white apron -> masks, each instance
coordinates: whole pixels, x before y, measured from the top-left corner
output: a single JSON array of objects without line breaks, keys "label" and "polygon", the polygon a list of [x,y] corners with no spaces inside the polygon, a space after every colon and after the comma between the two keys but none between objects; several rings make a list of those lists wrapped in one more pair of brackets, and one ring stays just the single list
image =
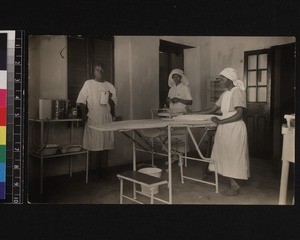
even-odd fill
[{"label": "white apron", "polygon": [[109,150],[114,148],[114,134],[112,131],[108,132],[101,132],[90,128],[89,126],[112,122],[111,109],[109,104],[103,104],[101,98],[101,92],[106,92],[111,89],[108,89],[107,83],[101,83],[94,81],[90,81],[88,86],[89,96],[87,100],[88,104],[88,108],[89,110],[87,115],[88,119],[85,125],[83,140],[83,148],[88,150],[93,151]]},{"label": "white apron", "polygon": [[99,111],[98,119],[94,120],[95,119],[88,118],[88,119],[85,125],[83,140],[83,148],[92,151],[94,151],[109,150],[114,148],[114,134],[112,131],[102,132],[92,129],[88,126],[112,122],[112,117],[110,113],[107,113],[107,111],[102,111],[104,112]]},{"label": "white apron", "polygon": [[[246,179],[250,176],[249,161],[247,134],[246,126],[243,120],[241,120],[231,123],[219,124],[216,131],[214,143],[211,158],[215,160],[218,168],[218,173],[223,176],[238,179]],[[230,112],[229,110],[231,99],[233,93],[233,89],[224,93],[221,104],[222,117],[220,118],[224,119],[234,115],[237,111]],[[214,164],[209,164],[209,170],[214,172]]]}]

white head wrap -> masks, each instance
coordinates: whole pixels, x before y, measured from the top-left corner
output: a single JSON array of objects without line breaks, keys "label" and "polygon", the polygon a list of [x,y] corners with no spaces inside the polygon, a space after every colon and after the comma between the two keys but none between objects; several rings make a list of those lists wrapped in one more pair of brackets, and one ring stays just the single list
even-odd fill
[{"label": "white head wrap", "polygon": [[226,68],[222,70],[219,75],[221,75],[232,81],[233,81],[234,86],[238,87],[243,91],[245,91],[245,87],[243,82],[237,78],[236,70],[232,68]]},{"label": "white head wrap", "polygon": [[173,87],[175,84],[175,83],[172,77],[175,74],[177,74],[181,76],[181,83],[185,85],[186,86],[190,85],[189,84],[189,82],[183,73],[183,71],[179,69],[174,69],[174,71],[173,69],[169,75],[168,82],[169,87]]}]

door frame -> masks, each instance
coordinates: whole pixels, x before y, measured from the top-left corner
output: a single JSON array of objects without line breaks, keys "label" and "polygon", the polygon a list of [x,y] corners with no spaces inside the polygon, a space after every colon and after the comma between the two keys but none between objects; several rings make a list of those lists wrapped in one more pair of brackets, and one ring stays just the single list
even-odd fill
[{"label": "door frame", "polygon": [[[174,54],[179,55],[181,58],[181,63],[179,67],[176,67],[184,71],[184,49],[193,48],[195,47],[191,46],[190,46],[172,42],[160,39],[159,46],[159,52],[167,54],[167,62],[166,66],[168,74],[167,73],[167,77],[171,71],[172,71],[174,67],[172,63],[172,56],[170,55]],[[167,79],[159,79],[159,107],[163,107],[164,104],[167,97],[168,93],[167,89],[169,89],[168,84],[168,77],[165,78]],[[161,68],[161,61],[159,61],[159,68]]]},{"label": "door frame", "polygon": [[[247,109],[253,105],[259,103],[263,104],[264,103],[269,105],[269,112],[266,126],[265,133],[267,134],[266,139],[269,143],[264,153],[260,152],[259,151],[257,157],[272,158],[273,144],[272,145],[273,122],[273,107],[272,98],[273,100],[272,88],[273,84],[272,79],[272,54],[271,49],[257,49],[259,50],[244,51],[244,80],[246,87],[246,99]],[[257,101],[253,102],[248,102],[248,55],[258,55],[260,54],[267,54],[267,91],[266,102],[261,102]],[[249,139],[248,145],[255,143],[250,141],[250,137],[252,133],[248,132],[248,141]],[[248,121],[247,116],[247,110],[244,116],[244,120],[247,126]],[[258,86],[256,81],[256,101],[258,96]],[[249,153],[253,156],[252,146],[249,146]],[[258,119],[257,122],[254,122],[254,128],[256,128],[258,124]],[[256,130],[253,134],[255,140],[256,134],[258,134]],[[261,70],[257,66],[256,70],[258,74],[257,69]],[[258,75],[255,75],[257,80]],[[258,58],[257,60],[256,59],[258,65]]]}]

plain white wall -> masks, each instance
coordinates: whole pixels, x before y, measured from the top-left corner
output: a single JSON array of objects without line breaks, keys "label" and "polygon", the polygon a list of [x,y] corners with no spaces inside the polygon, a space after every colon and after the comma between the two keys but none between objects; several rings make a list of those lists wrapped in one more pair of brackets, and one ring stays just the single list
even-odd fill
[{"label": "plain white wall", "polygon": [[29,118],[36,118],[38,115],[38,102],[40,98],[40,78],[41,74],[40,59],[40,37],[38,36],[31,36],[29,37],[28,46],[28,79],[28,103],[29,107],[28,110],[28,114]]},{"label": "plain white wall", "polygon": [[[159,37],[144,37],[122,36],[115,36],[115,84],[118,100],[118,104],[116,107],[116,114],[121,114],[124,118],[124,120],[135,119],[145,119],[151,117],[151,108],[157,108],[159,105]],[[130,141],[121,134],[119,133],[115,133],[115,144],[116,148],[109,153],[110,161],[111,166],[124,164],[132,162],[132,150]],[[143,160],[151,155],[144,154],[139,154]]]},{"label": "plain white wall", "polygon": [[120,37],[116,36],[115,41],[115,85],[118,97],[118,105],[116,108],[116,113],[124,116],[124,119],[133,119],[148,118],[152,115],[150,109],[153,108],[158,107],[159,103],[159,94],[158,90],[159,82],[159,44],[158,37],[129,37],[131,36]]},{"label": "plain white wall", "polygon": [[[67,36],[41,36],[40,56],[41,54],[40,62],[40,66],[41,98],[50,99],[67,99],[67,83],[68,85],[67,76],[67,40]],[[63,52],[60,54],[61,50]]]}]

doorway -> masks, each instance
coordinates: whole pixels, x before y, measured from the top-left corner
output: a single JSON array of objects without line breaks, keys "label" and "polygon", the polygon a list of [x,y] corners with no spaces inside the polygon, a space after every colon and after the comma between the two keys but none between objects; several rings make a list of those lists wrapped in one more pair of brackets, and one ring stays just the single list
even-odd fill
[{"label": "doorway", "polygon": [[163,40],[160,40],[159,53],[159,108],[163,108],[166,102],[166,97],[167,99],[169,89],[168,82],[168,77],[170,73],[173,69],[178,68],[184,71],[184,49],[193,48],[192,46],[189,46],[175,43]]}]

